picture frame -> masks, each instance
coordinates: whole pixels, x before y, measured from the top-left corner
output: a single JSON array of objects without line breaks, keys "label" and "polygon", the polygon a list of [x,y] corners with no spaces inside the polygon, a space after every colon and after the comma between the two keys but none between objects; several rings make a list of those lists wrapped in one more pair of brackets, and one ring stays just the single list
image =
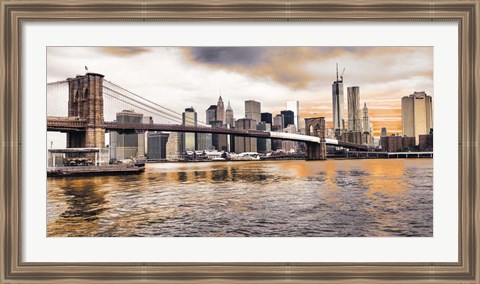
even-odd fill
[{"label": "picture frame", "polygon": [[[478,213],[480,209],[480,199],[478,179],[480,137],[479,132],[480,119],[478,114],[480,110],[479,89],[479,62],[480,46],[478,42],[480,4],[478,0],[452,1],[378,1],[366,0],[338,2],[318,0],[312,1],[232,1],[222,0],[205,3],[193,1],[154,1],[141,2],[116,0],[106,1],[79,0],[75,2],[42,0],[36,1],[14,1],[1,1],[1,64],[0,95],[2,114],[0,121],[0,185],[0,202],[1,206],[0,233],[1,250],[0,283],[32,282],[53,283],[70,283],[74,281],[93,283],[115,282],[134,283],[166,283],[177,282],[207,283],[211,282],[220,283],[260,282],[271,283],[315,283],[320,282],[352,283],[366,280],[370,283],[400,282],[405,283],[478,283],[480,279],[480,225]],[[144,262],[124,263],[35,263],[22,261],[22,213],[21,202],[22,174],[21,170],[22,146],[21,109],[23,97],[21,79],[22,71],[21,40],[22,25],[29,21],[55,22],[60,21],[88,21],[114,22],[172,21],[261,22],[265,21],[294,22],[298,21],[327,22],[363,21],[372,22],[438,22],[453,21],[459,24],[459,134],[459,257],[457,262],[441,263],[430,262],[420,263],[299,263],[295,262],[241,263],[148,263]]]}]

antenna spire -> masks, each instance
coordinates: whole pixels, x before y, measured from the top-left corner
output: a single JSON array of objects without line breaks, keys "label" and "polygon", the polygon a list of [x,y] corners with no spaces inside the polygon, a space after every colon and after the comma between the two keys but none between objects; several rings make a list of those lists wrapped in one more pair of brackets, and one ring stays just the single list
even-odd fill
[{"label": "antenna spire", "polygon": [[336,80],[338,83],[338,63],[336,63]]}]

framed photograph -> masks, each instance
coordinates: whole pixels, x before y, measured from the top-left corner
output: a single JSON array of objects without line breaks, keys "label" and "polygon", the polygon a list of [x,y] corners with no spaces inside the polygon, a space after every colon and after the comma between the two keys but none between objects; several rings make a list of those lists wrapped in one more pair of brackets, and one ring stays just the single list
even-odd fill
[{"label": "framed photograph", "polygon": [[1,1],[1,116],[0,123],[1,188],[0,283],[143,282],[235,283],[239,282],[292,283],[353,283],[365,281],[376,283],[480,283],[478,157],[478,67],[479,1],[313,1],[214,1],[205,4],[192,1],[75,1]]}]

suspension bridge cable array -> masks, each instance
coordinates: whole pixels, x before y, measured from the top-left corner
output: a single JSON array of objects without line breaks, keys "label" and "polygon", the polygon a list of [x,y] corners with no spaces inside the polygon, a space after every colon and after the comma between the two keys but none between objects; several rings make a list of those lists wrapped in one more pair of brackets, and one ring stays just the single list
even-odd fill
[{"label": "suspension bridge cable array", "polygon": [[[104,117],[114,116],[115,112],[112,116],[112,111],[117,112],[127,109],[133,108],[146,112],[145,115],[151,115],[153,120],[158,123],[166,119],[169,123],[183,123],[207,126],[206,122],[195,120],[192,117],[184,116],[180,113],[170,109],[125,89],[110,81],[104,80],[103,88],[104,100]],[[68,116],[68,80],[47,83],[47,115],[52,116]]]}]

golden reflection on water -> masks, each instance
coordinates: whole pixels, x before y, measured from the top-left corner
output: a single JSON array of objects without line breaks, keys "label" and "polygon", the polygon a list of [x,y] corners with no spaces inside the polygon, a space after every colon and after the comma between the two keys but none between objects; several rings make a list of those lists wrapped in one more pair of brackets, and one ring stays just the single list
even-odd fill
[{"label": "golden reflection on water", "polygon": [[[48,236],[281,236],[348,236],[429,235],[432,231],[430,218],[432,210],[431,176],[416,178],[415,172],[432,174],[432,159],[407,159],[373,160],[288,161],[270,161],[199,163],[179,163],[147,164],[146,172],[140,175],[48,179],[48,223],[47,228]],[[419,192],[423,204],[416,204],[418,196],[412,196],[409,191],[423,185]],[[410,210],[423,210],[427,217],[423,217]]]}]

